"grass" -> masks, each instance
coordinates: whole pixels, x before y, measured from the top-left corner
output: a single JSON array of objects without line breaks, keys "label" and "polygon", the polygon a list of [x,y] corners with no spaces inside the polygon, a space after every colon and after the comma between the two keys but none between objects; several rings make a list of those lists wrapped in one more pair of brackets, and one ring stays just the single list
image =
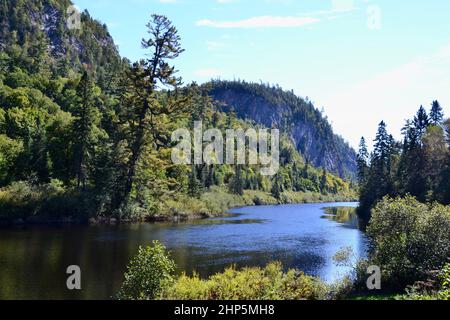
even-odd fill
[{"label": "grass", "polygon": [[263,191],[245,190],[243,196],[232,194],[228,192],[227,188],[221,187],[214,187],[197,198],[193,198],[186,195],[180,195],[163,199],[157,218],[162,220],[176,217],[184,219],[203,218],[211,217],[221,215],[231,208],[246,206],[263,205],[292,204],[355,201],[355,197],[350,194],[335,194],[324,195],[319,193],[307,192],[283,192],[280,201],[276,199],[269,193]]}]

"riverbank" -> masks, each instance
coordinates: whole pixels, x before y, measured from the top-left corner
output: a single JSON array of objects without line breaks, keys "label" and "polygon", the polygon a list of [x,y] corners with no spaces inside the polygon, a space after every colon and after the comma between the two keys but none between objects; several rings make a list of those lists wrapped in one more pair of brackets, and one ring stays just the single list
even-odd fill
[{"label": "riverbank", "polygon": [[321,203],[334,202],[357,202],[357,197],[356,193],[350,192],[346,194],[323,194],[311,192],[282,192],[280,201],[275,198],[269,193],[261,191],[245,190],[242,196],[229,193],[225,188],[214,187],[199,198],[193,198],[182,195],[175,198],[169,198],[163,199],[160,211],[160,215],[149,217],[155,221],[186,220],[216,217],[222,215],[230,209],[245,206],[275,205],[294,204]]},{"label": "riverbank", "polygon": [[346,193],[332,194],[322,194],[315,192],[283,192],[278,200],[269,193],[261,191],[245,190],[242,196],[230,193],[226,187],[213,187],[198,198],[190,197],[184,194],[164,195],[154,212],[145,212],[132,218],[123,218],[118,215],[104,216],[97,216],[89,212],[90,208],[81,194],[61,194],[53,190],[39,193],[32,190],[19,190],[11,196],[10,194],[0,194],[0,213],[0,226],[29,225],[94,225],[128,223],[149,222],[172,222],[202,219],[221,216],[232,208],[247,206],[314,203],[341,202],[356,201],[357,197],[355,193],[351,191]]}]

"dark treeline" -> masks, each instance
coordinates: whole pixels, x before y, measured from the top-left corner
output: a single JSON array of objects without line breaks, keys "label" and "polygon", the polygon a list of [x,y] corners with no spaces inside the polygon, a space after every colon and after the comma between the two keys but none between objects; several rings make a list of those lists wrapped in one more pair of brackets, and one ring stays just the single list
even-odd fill
[{"label": "dark treeline", "polygon": [[371,208],[380,200],[387,195],[393,197],[411,195],[423,202],[438,202],[444,204],[450,204],[450,142],[449,138],[450,132],[450,120],[444,120],[443,110],[438,101],[433,101],[429,115],[425,108],[421,106],[414,118],[407,121],[402,131],[404,138],[402,142],[395,141],[392,135],[388,133],[385,121],[380,123],[373,148],[373,152],[369,155],[365,139],[361,139],[360,148],[358,156],[358,173],[360,185],[360,212],[367,220]]}]

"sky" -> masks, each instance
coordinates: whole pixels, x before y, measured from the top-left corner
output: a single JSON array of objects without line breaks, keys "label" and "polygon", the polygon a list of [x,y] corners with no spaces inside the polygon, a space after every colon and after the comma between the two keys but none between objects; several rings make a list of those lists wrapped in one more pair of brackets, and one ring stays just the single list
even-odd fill
[{"label": "sky", "polygon": [[185,83],[195,81],[202,83],[214,78],[227,80],[240,79],[248,81],[276,84],[287,90],[293,90],[297,95],[309,98],[319,110],[323,109],[335,131],[356,148],[362,135],[369,143],[373,140],[379,123],[384,119],[395,138],[401,139],[400,131],[406,119],[412,118],[421,104],[428,109],[434,99],[440,102],[446,114],[450,118],[450,1],[440,0],[179,0],[74,0],[75,5],[82,10],[87,9],[93,17],[106,24],[122,55],[134,61],[145,57],[145,52],[140,45],[142,38],[147,36],[145,26],[153,13],[166,15],[179,30],[185,52],[174,63]]}]

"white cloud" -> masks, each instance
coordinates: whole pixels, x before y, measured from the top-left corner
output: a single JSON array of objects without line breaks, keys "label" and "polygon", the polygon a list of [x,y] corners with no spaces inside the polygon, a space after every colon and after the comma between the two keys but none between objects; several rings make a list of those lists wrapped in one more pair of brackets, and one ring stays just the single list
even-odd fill
[{"label": "white cloud", "polygon": [[210,78],[219,77],[222,75],[222,71],[218,69],[212,68],[208,68],[210,69],[203,69],[195,71],[194,74],[195,76],[203,78]]},{"label": "white cloud", "polygon": [[440,101],[447,116],[450,116],[450,45],[427,57],[421,57],[387,72],[382,73],[355,85],[354,85],[321,103],[326,106],[328,115],[333,122],[333,127],[356,147],[361,136],[365,136],[369,142],[373,139],[380,121],[385,119],[390,131],[397,139],[401,138],[400,131],[406,119],[411,118],[422,104],[429,110],[432,101],[436,99]]},{"label": "white cloud", "polygon": [[218,28],[253,28],[276,27],[300,27],[314,23],[318,22],[320,19],[309,17],[285,16],[260,16],[258,17],[254,17],[242,20],[230,21],[217,21],[206,19],[197,21],[196,25],[198,26]]}]

